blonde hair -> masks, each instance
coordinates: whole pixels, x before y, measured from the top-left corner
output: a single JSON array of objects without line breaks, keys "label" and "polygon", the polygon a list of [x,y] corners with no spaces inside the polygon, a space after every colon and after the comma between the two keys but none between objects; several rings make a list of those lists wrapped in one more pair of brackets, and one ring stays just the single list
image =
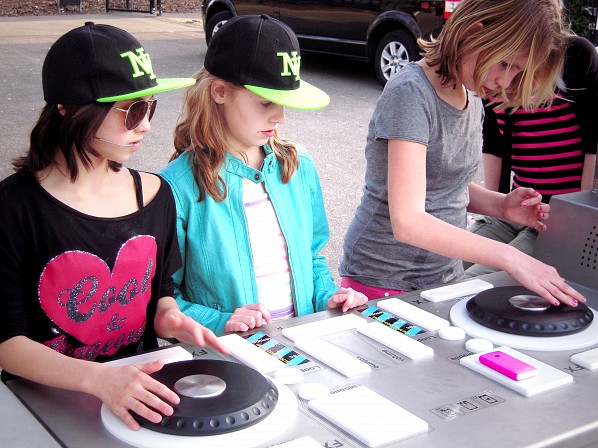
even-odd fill
[{"label": "blonde hair", "polygon": [[[217,201],[224,201],[227,196],[227,187],[219,172],[226,158],[228,151],[226,136],[228,132],[228,126],[220,107],[213,100],[210,92],[212,83],[219,78],[209,73],[205,68],[201,68],[193,77],[198,81],[186,90],[183,109],[174,132],[174,143],[175,151],[169,161],[174,160],[187,151],[191,151],[191,161],[194,178],[199,188],[199,202],[206,198],[206,193]],[[275,156],[282,165],[281,176],[283,183],[288,183],[298,167],[299,161],[296,145],[292,142],[282,137],[276,129],[274,136],[270,137],[268,142]],[[235,88],[245,88],[228,83],[226,83]]]},{"label": "blonde hair", "polygon": [[482,84],[486,78],[491,67],[497,64],[506,62],[510,71],[513,60],[522,55],[527,56],[527,61],[522,73],[516,76],[508,87],[503,87],[501,92],[494,92],[500,99],[500,109],[521,107],[533,109],[551,102],[563,70],[567,33],[561,18],[559,0],[463,0],[446,23],[438,38],[427,42],[420,39],[419,43],[423,49],[423,55],[430,66],[437,67],[443,85],[456,84],[458,68],[468,56],[480,53],[474,72],[476,94],[483,97]]}]

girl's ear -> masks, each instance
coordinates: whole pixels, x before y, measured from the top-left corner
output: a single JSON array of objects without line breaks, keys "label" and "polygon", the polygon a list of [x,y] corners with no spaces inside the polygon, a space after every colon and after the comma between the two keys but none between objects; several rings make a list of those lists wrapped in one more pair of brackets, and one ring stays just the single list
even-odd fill
[{"label": "girl's ear", "polygon": [[218,80],[214,80],[210,87],[210,93],[212,100],[218,104],[223,104],[226,96],[228,87],[224,81]]},{"label": "girl's ear", "polygon": [[481,22],[477,22],[469,28],[466,32],[465,35],[467,36],[476,33],[480,31],[484,28],[484,26]]},{"label": "girl's ear", "polygon": [[67,112],[63,105],[58,103],[57,108],[59,112],[63,117],[65,116]]}]

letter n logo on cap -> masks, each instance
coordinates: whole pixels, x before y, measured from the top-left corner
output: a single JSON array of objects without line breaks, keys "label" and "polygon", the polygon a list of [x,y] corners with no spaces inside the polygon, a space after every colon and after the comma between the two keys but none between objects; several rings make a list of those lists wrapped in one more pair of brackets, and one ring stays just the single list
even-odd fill
[{"label": "letter n logo on cap", "polygon": [[300,80],[300,61],[301,57],[299,56],[297,50],[290,53],[282,52],[277,53],[277,56],[282,57],[283,65],[283,70],[280,76],[289,76],[294,75],[296,80]]},{"label": "letter n logo on cap", "polygon": [[119,55],[123,58],[128,58],[130,63],[133,70],[133,77],[136,78],[142,76],[146,74],[150,76],[150,79],[155,79],[156,77],[153,71],[151,60],[149,54],[145,53],[144,48],[139,48],[136,50],[137,54],[136,54],[131,51],[126,52]]}]

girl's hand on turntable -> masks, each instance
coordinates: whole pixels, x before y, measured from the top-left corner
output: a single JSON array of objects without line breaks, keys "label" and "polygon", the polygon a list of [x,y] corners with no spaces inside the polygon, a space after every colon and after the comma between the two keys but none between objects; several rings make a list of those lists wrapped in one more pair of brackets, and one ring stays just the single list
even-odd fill
[{"label": "girl's hand on turntable", "polygon": [[211,330],[203,326],[190,317],[181,312],[175,300],[171,297],[164,297],[159,300],[155,319],[154,320],[154,328],[159,336],[165,338],[175,338],[180,341],[193,343],[200,346],[204,346],[208,345],[213,347],[225,354],[229,354],[230,350],[223,344]]},{"label": "girl's hand on turntable", "polygon": [[561,277],[555,268],[519,251],[514,249],[517,253],[515,260],[510,264],[510,268],[506,270],[513,279],[528,289],[535,292],[540,296],[550,303],[556,306],[562,303],[575,307],[579,302],[586,303],[586,298],[565,282],[565,279]]},{"label": "girl's hand on turntable", "polygon": [[170,416],[173,412],[173,408],[169,403],[178,404],[180,399],[176,394],[163,384],[149,376],[163,367],[164,361],[158,361],[138,365],[116,366],[98,364],[98,374],[90,383],[92,387],[91,393],[98,397],[112,412],[127,424],[132,430],[138,430],[141,425],[134,419],[129,411],[132,411],[154,423],[160,423],[163,415]]},{"label": "girl's hand on turntable", "polygon": [[269,311],[263,304],[259,303],[257,304],[250,304],[236,309],[226,323],[224,328],[225,332],[233,332],[246,331],[250,329],[261,327],[264,323],[271,324],[271,316]]},{"label": "girl's hand on turntable", "polygon": [[543,231],[548,227],[543,223],[548,219],[550,207],[549,205],[541,202],[542,198],[541,194],[533,189],[520,187],[512,191],[506,195],[502,205],[502,218]]},{"label": "girl's hand on turntable", "polygon": [[335,294],[330,298],[327,304],[327,309],[332,309],[342,307],[342,311],[345,312],[351,309],[364,304],[368,301],[368,298],[362,293],[356,291],[351,288],[339,288]]}]

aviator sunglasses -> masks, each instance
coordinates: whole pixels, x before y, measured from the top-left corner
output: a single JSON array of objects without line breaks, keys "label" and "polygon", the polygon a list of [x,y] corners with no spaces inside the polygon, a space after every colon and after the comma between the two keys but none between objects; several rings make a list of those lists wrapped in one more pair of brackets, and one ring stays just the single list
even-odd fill
[{"label": "aviator sunglasses", "polygon": [[151,121],[156,108],[157,98],[152,96],[149,100],[139,100],[134,102],[126,109],[115,107],[113,106],[112,108],[125,113],[125,121],[124,123],[127,130],[134,130],[140,125],[146,116],[148,117],[148,121]]}]

